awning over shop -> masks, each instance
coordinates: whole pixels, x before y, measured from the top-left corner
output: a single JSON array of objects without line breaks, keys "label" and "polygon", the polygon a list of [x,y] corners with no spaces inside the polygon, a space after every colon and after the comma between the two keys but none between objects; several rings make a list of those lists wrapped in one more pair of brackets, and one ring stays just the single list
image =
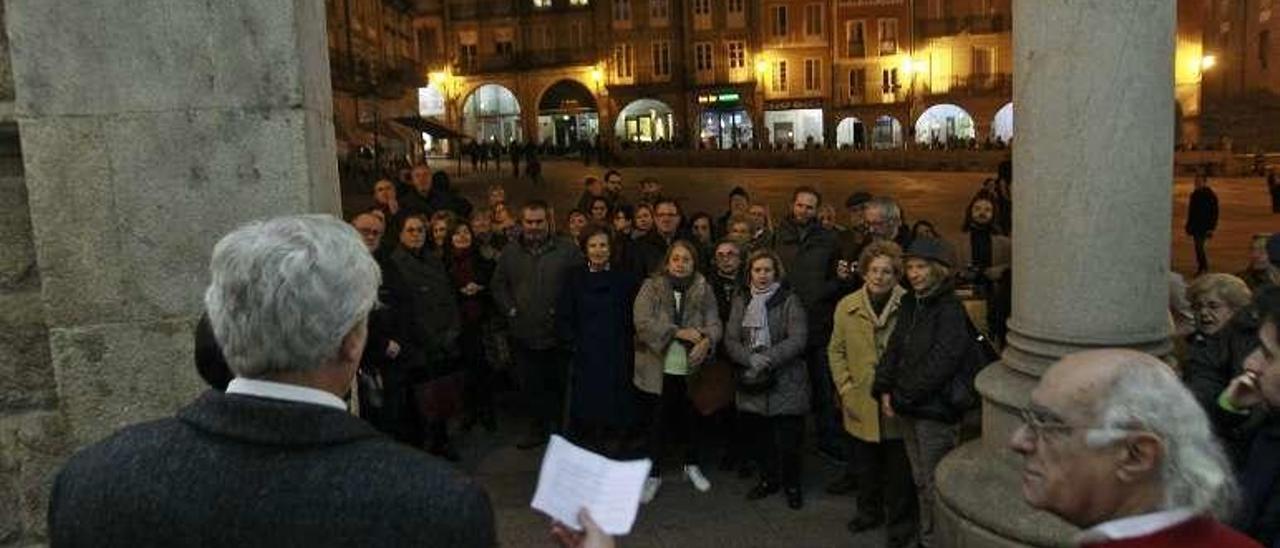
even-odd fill
[{"label": "awning over shop", "polygon": [[473,138],[436,120],[419,116],[408,116],[394,118],[394,123],[399,124],[418,132],[428,134],[435,138],[444,139],[458,139],[469,140]]}]

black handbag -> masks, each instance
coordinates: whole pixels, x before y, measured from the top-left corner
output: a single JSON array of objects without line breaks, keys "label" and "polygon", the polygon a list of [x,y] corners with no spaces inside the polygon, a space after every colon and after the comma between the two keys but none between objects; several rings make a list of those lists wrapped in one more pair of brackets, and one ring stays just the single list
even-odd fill
[{"label": "black handbag", "polygon": [[959,371],[952,379],[948,385],[945,394],[948,405],[957,410],[964,411],[978,408],[981,400],[975,386],[976,377],[987,365],[999,359],[999,355],[987,337],[976,328],[970,319],[965,317],[969,345],[963,357],[963,362]]}]

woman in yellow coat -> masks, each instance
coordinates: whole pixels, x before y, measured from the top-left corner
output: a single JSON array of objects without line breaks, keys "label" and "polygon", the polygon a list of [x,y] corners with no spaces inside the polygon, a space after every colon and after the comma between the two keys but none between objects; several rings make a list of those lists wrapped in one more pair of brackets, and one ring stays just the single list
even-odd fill
[{"label": "woman in yellow coat", "polygon": [[881,415],[879,405],[871,394],[876,365],[887,347],[897,319],[897,312],[906,290],[898,285],[903,273],[902,248],[890,241],[878,240],[866,245],[859,258],[859,266],[865,282],[862,288],[841,300],[835,308],[834,325],[828,349],[830,367],[841,404],[844,426],[854,440],[852,457],[844,478],[828,490],[851,492],[856,484],[858,514],[847,524],[851,532],[858,533],[887,523],[888,547],[909,546],[917,529],[914,488],[904,444],[894,419]]}]

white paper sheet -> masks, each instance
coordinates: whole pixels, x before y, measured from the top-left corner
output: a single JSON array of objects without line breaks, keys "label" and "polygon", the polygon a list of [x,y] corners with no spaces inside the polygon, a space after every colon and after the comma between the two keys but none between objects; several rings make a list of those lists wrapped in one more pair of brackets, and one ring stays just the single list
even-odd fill
[{"label": "white paper sheet", "polygon": [[595,522],[607,533],[613,535],[625,535],[631,530],[637,514],[642,488],[651,466],[651,460],[620,461],[612,460],[576,446],[559,436],[552,435],[544,456],[535,495],[531,503],[532,507],[573,528],[581,530],[577,516],[580,509],[587,508]]}]

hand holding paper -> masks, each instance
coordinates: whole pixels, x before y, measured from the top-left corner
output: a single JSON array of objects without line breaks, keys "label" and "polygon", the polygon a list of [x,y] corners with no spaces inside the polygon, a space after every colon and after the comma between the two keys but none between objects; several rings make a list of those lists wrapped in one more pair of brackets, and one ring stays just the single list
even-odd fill
[{"label": "hand holding paper", "polygon": [[614,461],[576,446],[559,436],[552,436],[543,459],[538,483],[531,506],[558,521],[580,530],[578,512],[585,507],[604,532],[613,535],[626,535],[633,526],[639,505],[640,495],[644,480],[648,475],[652,463],[648,459],[633,461]]}]

